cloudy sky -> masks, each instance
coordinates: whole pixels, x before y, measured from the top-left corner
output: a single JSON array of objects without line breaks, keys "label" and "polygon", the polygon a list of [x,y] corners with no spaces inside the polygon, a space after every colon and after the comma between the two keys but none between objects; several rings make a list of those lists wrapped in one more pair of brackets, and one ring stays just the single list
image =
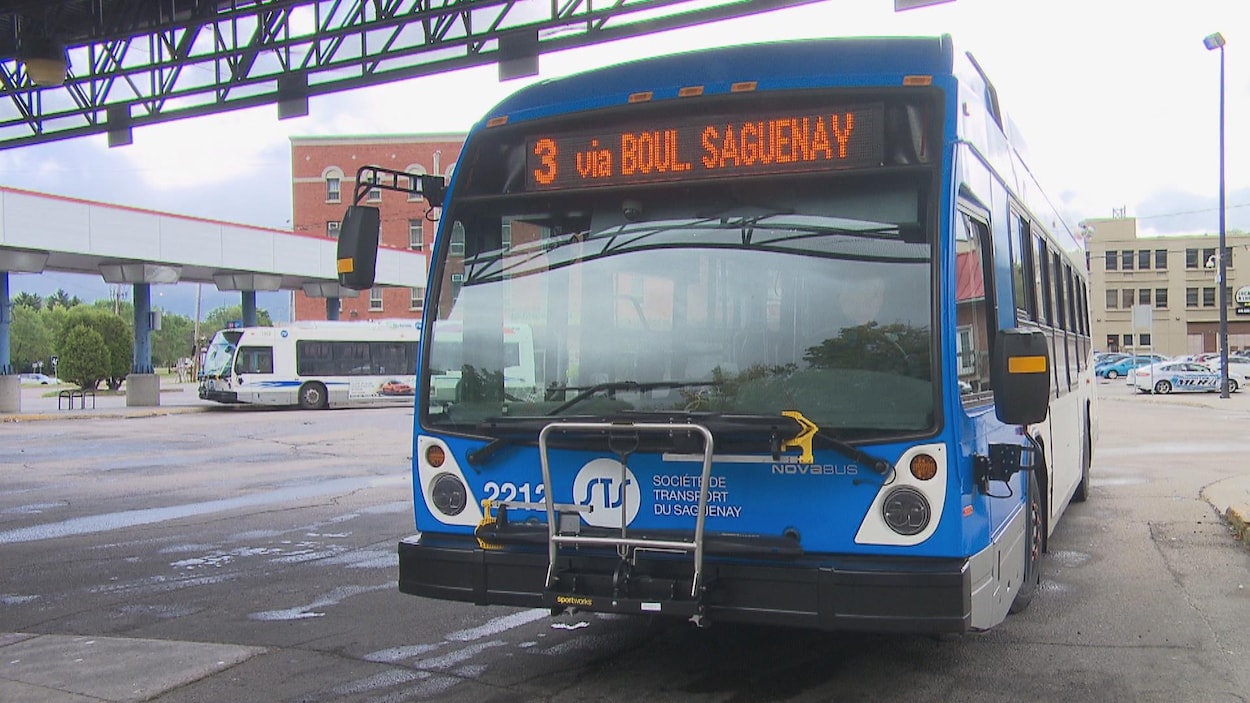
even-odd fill
[{"label": "cloudy sky", "polygon": [[[764,40],[824,36],[952,34],[958,47],[972,52],[996,84],[1003,106],[1028,139],[1032,166],[1055,202],[1072,221],[1108,216],[1122,207],[1146,234],[1218,232],[1218,161],[1219,53],[1205,50],[1202,37],[1219,30],[1226,39],[1226,174],[1229,229],[1250,230],[1250,42],[1246,0],[967,0],[895,13],[892,0],[828,0],[812,5],[540,58],[541,79],[648,55]],[[532,79],[500,83],[492,66],[312,99],[308,117],[278,122],[273,106],[136,129],[132,146],[109,149],[103,136],[0,151],[0,184],[57,194],[269,227],[288,228],[291,217],[290,136],[394,134],[465,131],[498,100]],[[59,286],[87,300],[108,296],[107,286],[93,277],[12,276],[13,293],[24,290],[45,294]],[[195,286],[154,287],[154,303],[190,315]],[[257,303],[280,320],[287,314],[285,294],[262,294]],[[221,294],[207,286],[203,310],[237,302],[237,294]]]}]

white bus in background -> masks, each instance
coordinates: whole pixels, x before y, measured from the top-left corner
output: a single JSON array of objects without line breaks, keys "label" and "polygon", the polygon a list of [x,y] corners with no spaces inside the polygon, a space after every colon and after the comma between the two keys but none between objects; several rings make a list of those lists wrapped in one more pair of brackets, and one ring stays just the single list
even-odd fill
[{"label": "white bus in background", "polygon": [[420,332],[418,319],[361,321],[303,321],[275,327],[254,327],[219,330],[207,349],[199,396],[204,399],[231,404],[249,404],[320,409],[339,405],[380,403],[413,404]]},{"label": "white bus in background", "polygon": [[[504,391],[513,400],[533,401],[537,399],[542,386],[538,380],[532,328],[526,324],[505,323],[503,330],[504,340]],[[457,401],[457,389],[462,377],[464,354],[461,321],[439,321],[438,325],[440,333],[431,352],[430,400],[439,407]]]}]

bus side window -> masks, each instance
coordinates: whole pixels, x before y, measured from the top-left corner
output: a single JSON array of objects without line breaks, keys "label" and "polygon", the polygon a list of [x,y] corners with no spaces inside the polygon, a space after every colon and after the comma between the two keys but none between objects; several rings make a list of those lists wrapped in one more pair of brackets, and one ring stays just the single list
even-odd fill
[{"label": "bus side window", "polygon": [[990,343],[993,338],[992,328],[996,325],[994,311],[987,293],[993,291],[991,257],[992,251],[987,224],[960,211],[956,227],[956,285],[957,367],[964,399],[975,398],[983,392],[991,390],[989,365],[990,355]]},{"label": "bus side window", "polygon": [[235,373],[240,374],[273,374],[273,347],[241,347],[238,352],[236,358]]}]

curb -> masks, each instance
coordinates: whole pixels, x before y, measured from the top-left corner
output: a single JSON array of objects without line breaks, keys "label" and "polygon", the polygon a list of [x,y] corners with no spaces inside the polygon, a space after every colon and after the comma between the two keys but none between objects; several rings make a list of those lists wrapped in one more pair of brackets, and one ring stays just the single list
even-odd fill
[{"label": "curb", "polygon": [[1235,509],[1231,507],[1225,511],[1224,516],[1232,529],[1234,537],[1244,543],[1250,543],[1250,523],[1247,522],[1246,518]]},{"label": "curb", "polygon": [[37,413],[0,415],[0,424],[40,421],[105,419],[119,419],[141,418],[208,411],[212,406],[171,406],[147,409],[90,411],[86,413],[82,413],[66,411],[66,414]]}]

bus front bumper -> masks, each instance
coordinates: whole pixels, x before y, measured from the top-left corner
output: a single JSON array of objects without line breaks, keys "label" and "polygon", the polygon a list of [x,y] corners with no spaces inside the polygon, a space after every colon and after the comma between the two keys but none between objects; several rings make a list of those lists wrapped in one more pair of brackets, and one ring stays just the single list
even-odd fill
[{"label": "bus front bumper", "polygon": [[222,403],[239,403],[236,391],[230,391],[212,390],[200,385],[199,390],[199,398],[205,400],[209,400]]},{"label": "bus front bumper", "polygon": [[[800,559],[779,561],[707,558],[704,565],[705,595],[694,609],[712,622],[737,622],[831,630],[924,633],[963,633],[972,629],[972,578],[967,559],[917,558],[810,554]],[[553,593],[545,588],[549,561],[546,549],[481,550],[472,537],[418,535],[398,543],[400,571],[399,590],[407,594],[487,605],[534,607],[571,606],[590,611],[656,614],[658,597],[588,597],[577,592]],[[672,574],[691,571],[690,560],[641,561],[632,567],[630,577],[642,583],[680,583]],[[611,573],[616,556],[576,554],[559,559],[558,570]],[[661,603],[658,614],[687,615],[689,600],[671,609]],[[576,581],[592,584],[593,578],[579,577]],[[683,584],[689,597],[688,575]]]}]

